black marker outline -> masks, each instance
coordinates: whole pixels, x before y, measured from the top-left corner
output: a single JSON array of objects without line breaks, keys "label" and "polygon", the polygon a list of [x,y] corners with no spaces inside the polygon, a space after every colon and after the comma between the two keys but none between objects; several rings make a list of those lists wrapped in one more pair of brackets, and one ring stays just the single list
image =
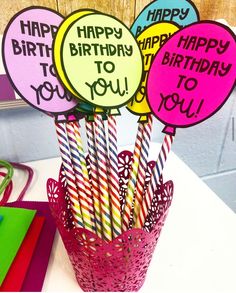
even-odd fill
[{"label": "black marker outline", "polygon": [[[55,47],[55,43],[57,35],[57,34],[59,31],[64,22],[73,15],[79,13],[79,12],[83,12],[87,11],[92,12],[99,14],[103,14],[102,13],[94,9],[79,9],[72,12],[64,18],[60,25],[59,25],[55,38],[53,39],[52,46],[52,50],[53,54],[52,55],[52,59],[55,70],[56,75],[57,77],[60,81],[64,88],[66,88],[74,97],[74,93],[64,85],[64,83],[59,74],[58,71],[55,60],[55,53],[54,55]],[[76,99],[79,99],[79,102],[85,102],[84,98],[83,97],[78,95],[79,96],[75,96]],[[61,56],[62,54],[60,52],[60,60],[61,66],[63,69],[65,79],[67,80],[66,76],[65,75],[64,69],[62,65],[62,60]],[[86,15],[80,16],[77,20],[84,16]]]},{"label": "black marker outline", "polygon": [[[207,116],[201,120],[191,124],[185,125],[181,125],[181,126],[173,124],[168,124],[164,121],[156,116],[150,104],[148,97],[148,90],[147,93],[147,99],[149,106],[152,111],[152,113],[159,121],[165,125],[165,129],[167,127],[171,127],[175,129],[178,128],[187,128],[198,124],[203,122],[213,116],[221,109],[228,99],[232,93],[236,84],[236,76],[233,84],[231,89],[230,89],[228,94],[224,99],[222,103],[218,106],[214,112],[212,112]],[[223,28],[228,31],[231,35],[236,43],[236,36],[232,30],[227,26],[221,23],[215,21],[209,20],[203,20],[205,21],[200,21],[196,23],[191,24],[176,32],[169,38],[165,44],[166,44],[173,38],[174,38],[176,34],[180,33],[184,30],[190,28],[188,27],[196,26],[200,24],[208,23],[216,25]],[[165,50],[165,45],[158,51],[158,53],[162,50]],[[150,71],[149,71],[147,79],[147,84],[149,79]],[[156,55],[153,61],[154,62],[158,54],[156,54]]]},{"label": "black marker outline", "polygon": [[[147,9],[148,11],[149,6],[156,4],[158,5],[158,0],[154,0],[156,1],[153,1],[145,6],[138,15],[135,19],[133,23],[130,28],[130,31],[132,31],[132,29],[136,21],[138,21],[138,20],[142,13],[144,13]],[[197,17],[197,21],[193,23],[199,22],[200,20],[200,15],[199,10],[198,10],[196,5],[195,4],[192,0],[180,0],[183,1],[188,2],[193,8],[196,13]],[[137,36],[136,34],[136,37],[140,35],[139,33]],[[181,25],[179,24],[178,24],[179,26]],[[140,32],[141,33],[143,30]],[[167,6],[166,8],[168,8]],[[155,23],[157,23],[156,21]]]},{"label": "black marker outline", "polygon": [[[87,98],[82,96],[74,87],[69,79],[65,69],[63,58],[63,54],[62,53],[66,36],[71,27],[75,24],[78,20],[75,20],[75,21],[71,23],[64,35],[62,40],[61,47],[61,58],[62,68],[63,70],[67,81],[71,87],[77,95],[82,97],[85,101],[97,107],[99,107],[105,109],[113,109],[120,108],[123,106],[127,105],[132,99],[135,94],[136,96],[136,94],[140,87],[142,79],[142,74],[141,74],[139,83],[136,90],[130,98],[125,102],[124,103],[113,106],[109,106],[99,105],[87,100]],[[124,26],[129,32],[131,37],[133,37],[134,42],[137,44],[137,47],[140,53],[141,59],[142,59],[142,54],[136,39],[132,34],[130,30],[126,24],[125,24],[120,20],[114,16],[108,14],[102,13],[96,13],[92,14],[85,15],[79,18],[79,19],[80,20],[87,17],[99,15],[104,15],[114,19]],[[141,65],[142,65],[141,71],[143,74],[144,67],[143,62],[142,60]]]},{"label": "black marker outline", "polygon": [[[79,102],[73,107],[72,108],[62,112],[56,112],[48,111],[41,109],[34,105],[25,98],[23,94],[19,91],[14,82],[8,70],[7,63],[5,57],[5,42],[8,31],[15,19],[25,12],[29,11],[30,10],[38,10],[36,9],[49,11],[56,14],[62,18],[62,22],[64,20],[64,16],[62,14],[55,10],[47,7],[41,6],[33,6],[35,5],[27,7],[21,10],[15,14],[13,16],[10,20],[5,28],[3,35],[2,42],[2,49],[1,47],[3,65],[10,82],[13,88],[20,97],[28,104],[35,109],[36,109],[46,114],[50,113],[55,116],[58,115],[65,115],[70,112],[77,107],[77,106]],[[66,90],[64,86],[63,86],[60,81],[60,86],[61,84],[62,88]]]},{"label": "black marker outline", "polygon": [[[179,30],[177,32],[181,30],[181,26],[175,22],[171,21],[163,21],[159,22],[156,22],[149,25],[138,35],[137,34],[136,39],[141,36],[141,34],[145,32],[146,30],[155,25],[160,24],[172,24],[179,28]],[[151,109],[148,102],[147,95],[147,89],[146,87],[145,93],[147,102],[150,109],[150,112],[142,113],[137,113],[128,108],[128,106],[126,107],[129,112],[136,116],[144,116],[149,114],[152,113]],[[155,53],[155,57],[159,51],[162,47],[160,47],[158,51]],[[171,37],[166,40],[166,43],[172,36],[171,34]],[[141,52],[142,54],[142,50],[140,48]],[[154,56],[153,60],[153,62],[155,58]],[[149,69],[150,71],[151,65]],[[136,95],[138,93],[137,91]],[[135,96],[132,97],[135,98]],[[143,58],[143,53],[142,56]],[[142,82],[140,85],[141,86]],[[148,72],[149,75],[149,71]],[[148,76],[147,77],[148,79]],[[147,83],[146,84],[147,86]],[[139,88],[140,90],[140,87]]]}]

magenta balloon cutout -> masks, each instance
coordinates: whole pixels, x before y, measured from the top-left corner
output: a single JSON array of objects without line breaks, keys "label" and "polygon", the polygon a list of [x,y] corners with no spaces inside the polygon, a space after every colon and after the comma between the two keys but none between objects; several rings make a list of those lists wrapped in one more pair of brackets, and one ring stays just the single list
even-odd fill
[{"label": "magenta balloon cutout", "polygon": [[205,120],[217,112],[223,105],[230,95],[234,87],[236,78],[236,38],[232,31],[225,26],[213,21],[204,21],[188,26],[174,34],[159,51],[154,60],[148,76],[147,89],[148,101],[153,113],[167,127],[162,131],[169,134],[175,134],[175,128],[192,126]]},{"label": "magenta balloon cutout", "polygon": [[12,18],[4,32],[2,49],[4,66],[13,86],[19,95],[28,103],[39,110],[55,114],[67,112],[72,109],[77,105],[78,101],[74,99],[66,92],[57,79],[55,73],[52,63],[52,43],[58,27],[63,19],[61,15],[54,11],[47,8],[39,7],[31,7],[21,11]]}]

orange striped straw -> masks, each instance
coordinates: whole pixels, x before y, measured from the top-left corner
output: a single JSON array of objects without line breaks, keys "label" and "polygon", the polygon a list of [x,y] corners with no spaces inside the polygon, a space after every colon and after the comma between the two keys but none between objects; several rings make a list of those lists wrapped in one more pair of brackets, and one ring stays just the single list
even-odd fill
[{"label": "orange striped straw", "polygon": [[91,217],[90,208],[85,188],[84,180],[82,170],[79,152],[78,151],[76,137],[74,131],[74,123],[72,122],[68,122],[70,123],[67,123],[66,127],[68,138],[70,149],[74,172],[75,172],[76,183],[78,190],[79,199],[82,215],[83,217],[84,227],[90,231],[94,232],[93,223]]},{"label": "orange striped straw", "polygon": [[101,116],[96,114],[94,116],[95,127],[96,141],[97,154],[98,160],[97,159],[98,165],[98,173],[100,192],[101,210],[102,226],[104,239],[108,241],[112,241],[112,227],[111,220],[110,201],[109,194],[108,175],[107,160],[108,162],[107,153],[107,149],[106,136],[104,124]]},{"label": "orange striped straw", "polygon": [[139,164],[142,145],[142,143],[143,131],[144,127],[142,123],[139,123],[138,126],[137,134],[135,144],[133,156],[133,162],[129,180],[128,183],[127,192],[125,200],[125,203],[123,215],[123,220],[122,227],[123,231],[127,231],[129,228],[131,218],[132,214],[133,202],[135,194],[135,190],[136,186],[138,171]]},{"label": "orange striped straw", "polygon": [[56,130],[59,146],[60,151],[64,170],[67,183],[67,187],[73,215],[75,222],[75,226],[80,228],[84,228],[84,224],[80,206],[79,201],[77,189],[76,180],[72,164],[69,145],[68,146],[68,142],[65,123],[55,123]]},{"label": "orange striped straw", "polygon": [[98,173],[97,153],[95,144],[94,127],[94,123],[90,121],[86,121],[85,123],[86,129],[87,141],[89,157],[90,165],[91,181],[92,187],[92,191],[94,203],[95,219],[96,228],[97,234],[101,239],[102,237],[102,228],[101,211],[100,192],[99,188]]},{"label": "orange striped straw", "polygon": [[120,195],[119,176],[118,165],[118,161],[117,138],[117,129],[116,118],[113,116],[109,115],[108,118],[108,130],[109,152],[109,189],[111,202],[112,222],[113,232],[113,236],[114,238],[120,235],[122,231],[121,228],[121,214]]}]

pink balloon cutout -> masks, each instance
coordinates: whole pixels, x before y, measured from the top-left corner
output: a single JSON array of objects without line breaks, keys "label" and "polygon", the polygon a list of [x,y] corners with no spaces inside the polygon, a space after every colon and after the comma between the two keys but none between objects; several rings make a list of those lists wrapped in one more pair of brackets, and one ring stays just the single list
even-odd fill
[{"label": "pink balloon cutout", "polygon": [[54,69],[52,65],[52,42],[58,27],[63,20],[63,17],[55,11],[42,7],[31,7],[21,11],[15,15],[6,28],[3,38],[3,60],[6,71],[9,76],[13,86],[18,94],[28,103],[32,106],[47,113],[64,113],[70,111],[78,104],[78,100],[71,97],[63,88],[56,77]]},{"label": "pink balloon cutout", "polygon": [[154,60],[148,76],[147,89],[148,102],[153,113],[162,123],[167,124],[163,132],[174,135],[176,127],[188,127],[200,123],[215,114],[223,105],[229,97],[234,88],[236,75],[236,38],[232,31],[223,25],[212,21],[204,21],[188,26],[174,34],[159,51]]}]

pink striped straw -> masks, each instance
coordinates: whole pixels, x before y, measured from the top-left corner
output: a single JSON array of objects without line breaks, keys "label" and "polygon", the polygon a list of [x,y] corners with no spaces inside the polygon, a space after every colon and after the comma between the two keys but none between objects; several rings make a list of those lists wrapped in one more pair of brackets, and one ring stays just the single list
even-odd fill
[{"label": "pink striped straw", "polygon": [[134,198],[138,172],[140,158],[142,146],[142,141],[144,125],[141,123],[139,123],[138,126],[137,134],[135,144],[133,155],[133,162],[129,180],[128,183],[127,192],[125,200],[125,204],[123,214],[123,218],[122,227],[123,231],[127,231],[129,229],[129,225],[131,220],[132,213],[133,203]]},{"label": "pink striped straw", "polygon": [[111,203],[112,218],[113,236],[114,238],[120,235],[122,231],[121,230],[121,215],[120,196],[119,175],[118,164],[118,160],[117,137],[117,128],[116,119],[114,116],[110,115],[108,117],[108,129],[109,151],[109,188]]},{"label": "pink striped straw", "polygon": [[112,241],[112,226],[111,222],[110,201],[109,194],[108,175],[107,160],[108,162],[107,153],[107,146],[105,129],[103,121],[101,115],[95,114],[94,117],[95,127],[96,141],[97,155],[98,161],[97,159],[99,171],[98,173],[100,193],[101,209],[102,226],[104,239],[108,241]]},{"label": "pink striped straw", "polygon": [[136,222],[137,216],[139,213],[140,207],[142,203],[144,192],[146,176],[147,166],[149,151],[151,137],[152,127],[153,123],[152,114],[148,114],[148,122],[144,124],[143,133],[142,145],[139,164],[137,180],[136,188],[136,192],[134,202],[134,207],[133,222],[132,224]]},{"label": "pink striped straw", "polygon": [[67,183],[68,195],[69,195],[72,211],[73,216],[75,221],[75,226],[81,228],[85,227],[84,226],[83,219],[80,207],[77,189],[76,180],[73,168],[67,136],[65,123],[57,123],[55,122],[56,131],[62,160],[64,170]]},{"label": "pink striped straw", "polygon": [[166,134],[158,156],[158,158],[154,167],[149,185],[148,186],[147,191],[143,199],[139,214],[136,221],[135,226],[137,228],[141,228],[144,226],[145,220],[148,214],[148,212],[151,207],[152,202],[155,190],[156,191],[158,187],[158,185],[159,179],[163,171],[168,155],[170,152],[172,144],[173,144],[174,136],[167,134]]},{"label": "pink striped straw", "polygon": [[94,129],[94,123],[90,121],[86,121],[85,123],[86,129],[87,141],[88,149],[90,164],[90,172],[91,176],[92,192],[94,201],[95,221],[96,226],[97,234],[101,239],[102,237],[102,228],[101,211],[100,194],[98,176],[97,154],[95,142]]}]

